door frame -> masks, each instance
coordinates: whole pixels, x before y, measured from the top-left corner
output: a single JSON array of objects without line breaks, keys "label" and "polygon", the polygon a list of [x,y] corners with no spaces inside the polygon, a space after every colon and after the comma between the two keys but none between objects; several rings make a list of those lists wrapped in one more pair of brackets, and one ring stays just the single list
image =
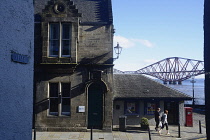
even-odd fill
[{"label": "door frame", "polygon": [[102,94],[103,94],[102,97],[102,117],[101,128],[95,128],[98,129],[102,129],[103,127],[103,126],[105,119],[105,115],[104,117],[105,113],[105,102],[106,94],[108,90],[107,91],[107,86],[104,81],[93,81],[89,83],[88,83],[86,87],[86,95],[87,101],[86,99],[87,103],[86,105],[87,107],[87,108],[86,121],[87,119],[86,124],[87,128],[89,128],[88,124],[89,120],[88,121],[89,117],[88,119],[89,108],[88,104],[89,100],[89,88],[92,86],[96,86],[96,85],[100,87],[101,87],[102,91],[101,95]]},{"label": "door frame", "polygon": [[[168,120],[169,124],[172,124],[177,125],[179,122],[179,102],[175,101],[164,101],[164,110],[168,110],[169,112],[168,116]],[[169,104],[170,104],[170,107],[166,106]]]}]

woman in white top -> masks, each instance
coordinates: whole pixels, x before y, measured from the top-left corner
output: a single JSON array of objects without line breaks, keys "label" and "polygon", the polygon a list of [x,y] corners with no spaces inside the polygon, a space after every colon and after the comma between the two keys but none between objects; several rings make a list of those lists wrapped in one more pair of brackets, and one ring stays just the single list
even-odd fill
[{"label": "woman in white top", "polygon": [[169,133],[168,124],[167,118],[168,112],[168,110],[165,110],[164,113],[161,118],[162,126],[160,130],[159,129],[159,134],[161,134],[161,132],[164,127],[165,126],[166,126],[167,134],[167,135],[171,134]]}]

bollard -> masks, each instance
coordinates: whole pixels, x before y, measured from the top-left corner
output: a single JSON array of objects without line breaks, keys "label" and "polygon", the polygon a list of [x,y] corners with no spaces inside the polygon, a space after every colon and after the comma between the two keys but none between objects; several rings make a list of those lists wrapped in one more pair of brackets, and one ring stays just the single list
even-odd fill
[{"label": "bollard", "polygon": [[180,122],[178,125],[178,138],[181,138],[180,127]]},{"label": "bollard", "polygon": [[199,119],[199,133],[202,134],[201,125],[201,121]]},{"label": "bollard", "polygon": [[151,140],[151,138],[150,127],[148,125],[148,128],[149,140]]},{"label": "bollard", "polygon": [[93,134],[92,129],[93,127],[91,127],[91,129],[90,140],[93,140],[93,137],[92,132]]},{"label": "bollard", "polygon": [[36,128],[34,128],[34,140],[36,140]]},{"label": "bollard", "polygon": [[113,117],[112,119],[112,131],[113,129]]}]

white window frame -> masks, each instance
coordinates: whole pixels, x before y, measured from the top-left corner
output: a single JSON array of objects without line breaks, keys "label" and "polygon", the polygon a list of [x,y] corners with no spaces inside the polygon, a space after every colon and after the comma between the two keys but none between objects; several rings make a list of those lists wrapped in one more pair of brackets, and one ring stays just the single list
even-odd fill
[{"label": "white window frame", "polygon": [[[47,35],[49,36],[48,41],[49,42],[48,49],[48,56],[51,57],[70,57],[71,55],[72,39],[72,23],[68,22],[51,22],[53,23],[49,23],[48,28],[49,26],[48,31],[49,34]],[[51,44],[51,40],[55,40],[56,39],[51,39],[51,25],[53,24],[58,24],[59,26],[59,33],[58,37],[59,35],[58,42],[59,42],[58,45],[59,43],[58,50],[58,55],[54,55],[50,54]],[[62,53],[63,45],[63,41],[66,40],[68,41],[69,40],[69,55],[63,55]],[[62,35],[64,34],[62,34],[63,32],[63,26],[64,24],[68,24],[70,28],[69,31],[69,39],[65,39],[64,39]]]},{"label": "white window frame", "polygon": [[[70,116],[71,112],[71,109],[69,109],[69,112],[63,112],[62,109],[63,100],[61,99],[68,99],[70,100],[69,103],[69,108],[71,108],[71,90],[70,91],[71,87],[71,83],[69,82],[49,82],[48,85],[48,98],[49,102],[48,115],[51,116]],[[50,84],[52,83],[57,83],[58,85],[58,97],[50,97]],[[54,99],[52,98],[58,98],[58,112],[50,112],[50,106],[51,108],[50,103],[50,99]],[[69,97],[63,97],[62,94],[62,84],[64,84],[62,83],[69,84],[69,88],[70,88],[69,90],[70,94],[69,92]]]}]

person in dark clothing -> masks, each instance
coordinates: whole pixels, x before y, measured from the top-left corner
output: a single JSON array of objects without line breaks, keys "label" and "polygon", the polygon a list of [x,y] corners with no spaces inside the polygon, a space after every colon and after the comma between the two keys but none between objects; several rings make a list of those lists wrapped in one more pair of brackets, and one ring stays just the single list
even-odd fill
[{"label": "person in dark clothing", "polygon": [[155,119],[156,125],[155,130],[158,131],[158,129],[160,121],[160,110],[162,109],[158,108],[157,108],[155,112]]}]

